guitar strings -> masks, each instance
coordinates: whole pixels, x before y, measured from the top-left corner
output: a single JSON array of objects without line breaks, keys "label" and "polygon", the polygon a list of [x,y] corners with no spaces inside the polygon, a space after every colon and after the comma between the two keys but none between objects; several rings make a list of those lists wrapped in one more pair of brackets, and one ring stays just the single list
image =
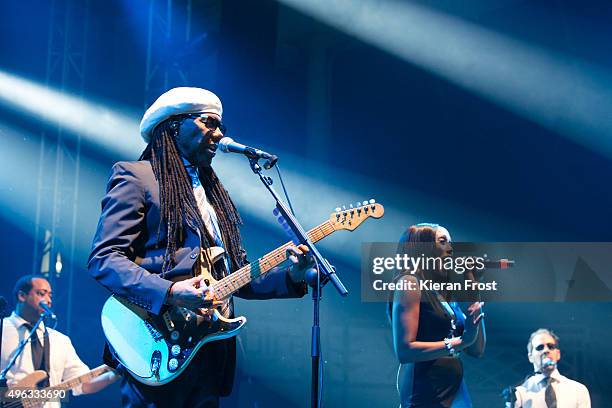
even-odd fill
[{"label": "guitar strings", "polygon": [[[251,274],[253,263],[251,263],[215,283],[212,290],[221,297],[219,298],[224,298],[250,282],[252,279]],[[283,262],[287,259],[286,252],[288,247],[293,245],[293,242],[288,242],[267,255],[259,259],[255,264],[261,266],[268,266],[260,269],[259,276]],[[307,234],[310,239],[316,242],[333,232],[334,228],[329,220],[310,230]]]},{"label": "guitar strings", "polygon": [[[225,293],[225,289],[232,289],[232,292],[248,283],[251,279],[252,263],[231,275],[232,279],[228,279],[229,282],[218,281],[219,286],[223,286],[220,291],[223,295],[222,297],[228,296],[231,292]],[[266,272],[270,269],[286,260],[286,249],[293,244],[289,242],[258,260],[257,265],[268,267],[262,268],[260,275]],[[323,230],[324,226],[328,232],[330,227],[333,233],[333,228],[328,221],[308,232],[309,238],[313,239],[317,241],[324,237],[327,232]],[[241,286],[231,285],[232,281],[237,281]]]}]

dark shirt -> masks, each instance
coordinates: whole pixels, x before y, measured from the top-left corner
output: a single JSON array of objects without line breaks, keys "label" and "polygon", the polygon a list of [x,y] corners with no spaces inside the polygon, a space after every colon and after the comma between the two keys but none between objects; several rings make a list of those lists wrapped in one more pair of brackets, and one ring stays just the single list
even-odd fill
[{"label": "dark shirt", "polygon": [[[447,356],[432,360],[415,362],[402,365],[398,377],[398,387],[402,408],[450,408],[463,382],[463,368],[461,360],[456,357]],[[419,315],[418,329],[415,341],[430,342],[436,342],[453,336],[457,337],[463,333],[464,321],[464,314],[455,302],[448,303],[441,301],[436,292],[428,291],[422,291]],[[455,329],[452,330],[452,321],[455,317]]]},{"label": "dark shirt", "polygon": [[[412,407],[450,407],[463,379],[463,367],[460,358],[447,356],[433,360],[416,362],[414,366],[414,371],[412,387]],[[419,325],[416,341],[438,341],[451,336],[451,321],[453,316],[446,312],[442,312],[437,306],[443,308],[435,293],[422,293],[423,299],[420,306]],[[455,336],[461,335],[463,331],[463,314],[456,304],[448,303],[457,317]],[[433,302],[439,303],[435,308]],[[428,300],[424,300],[428,296],[432,298]]]}]

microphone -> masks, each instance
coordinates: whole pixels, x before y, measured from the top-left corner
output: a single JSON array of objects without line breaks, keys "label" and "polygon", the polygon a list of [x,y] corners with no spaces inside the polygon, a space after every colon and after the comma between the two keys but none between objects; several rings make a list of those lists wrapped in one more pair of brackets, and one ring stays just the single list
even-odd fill
[{"label": "microphone", "polygon": [[234,141],[231,137],[223,137],[218,143],[219,148],[222,152],[227,153],[237,153],[242,154],[249,158],[254,159],[265,159],[266,161],[263,166],[265,169],[269,169],[273,167],[276,163],[278,161],[278,157],[274,155],[258,149],[244,145]]},{"label": "microphone", "polygon": [[487,269],[506,269],[512,267],[514,267],[515,262],[514,260],[502,259],[501,259],[493,261],[491,260],[484,260],[484,267]]},{"label": "microphone", "polygon": [[43,314],[52,318],[52,319],[56,319],[56,316],[52,310],[47,304],[46,302],[42,301],[38,303],[40,304],[39,305],[43,310],[45,312],[41,313]]},{"label": "microphone", "polygon": [[551,367],[556,367],[556,363],[549,357],[547,356],[542,357],[541,366],[543,368],[553,366]]}]

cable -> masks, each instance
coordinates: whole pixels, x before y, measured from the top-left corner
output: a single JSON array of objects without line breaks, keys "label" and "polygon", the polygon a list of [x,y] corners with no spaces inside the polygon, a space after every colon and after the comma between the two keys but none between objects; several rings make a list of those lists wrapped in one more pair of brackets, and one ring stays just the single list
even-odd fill
[{"label": "cable", "polygon": [[295,214],[291,201],[289,197],[281,174],[280,169],[278,164],[276,164],[275,167],[277,171],[282,188],[286,198],[291,211],[294,216],[295,216]]}]

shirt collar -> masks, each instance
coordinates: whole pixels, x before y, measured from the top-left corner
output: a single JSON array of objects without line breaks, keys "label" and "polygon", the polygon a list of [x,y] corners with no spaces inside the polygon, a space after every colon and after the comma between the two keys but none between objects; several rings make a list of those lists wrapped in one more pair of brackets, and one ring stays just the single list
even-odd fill
[{"label": "shirt collar", "polygon": [[558,382],[560,382],[562,380],[562,376],[559,372],[557,368],[555,368],[555,369],[551,374],[551,378],[552,378]]},{"label": "shirt collar", "polygon": [[[18,329],[22,326],[26,325],[31,325],[29,322],[20,316],[14,311],[13,311],[9,318],[10,319],[11,319],[15,327]],[[38,326],[37,331],[38,332],[44,333],[45,328],[44,321]]]},{"label": "shirt collar", "polygon": [[[563,377],[559,372],[557,368],[555,368],[555,370],[551,373],[550,377],[556,381],[554,382],[561,382]],[[544,381],[545,377],[542,373],[538,373],[534,375],[534,380],[538,383],[542,383],[540,382]]]},{"label": "shirt collar", "polygon": [[186,159],[183,157],[181,157],[184,165],[188,174],[192,180],[192,183],[196,184],[200,184],[199,181],[199,174],[198,167],[192,164]]}]

